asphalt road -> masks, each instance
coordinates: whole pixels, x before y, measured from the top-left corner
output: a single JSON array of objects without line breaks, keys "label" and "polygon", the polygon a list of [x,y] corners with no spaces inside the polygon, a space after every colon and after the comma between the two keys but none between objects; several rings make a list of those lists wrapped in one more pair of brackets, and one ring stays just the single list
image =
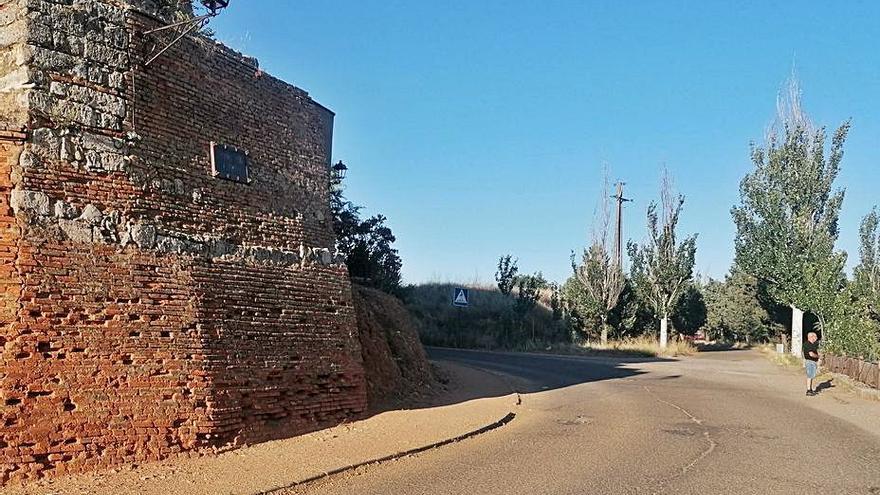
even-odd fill
[{"label": "asphalt road", "polygon": [[515,420],[502,428],[456,444],[384,464],[375,465],[284,492],[314,494],[640,494],[645,493],[726,494],[880,494],[880,403],[861,399],[839,386],[826,388],[816,397],[805,397],[801,377],[796,371],[781,369],[753,351],[712,352],[681,360],[643,360],[567,357],[429,349],[430,357],[475,367],[501,375],[523,395]]}]

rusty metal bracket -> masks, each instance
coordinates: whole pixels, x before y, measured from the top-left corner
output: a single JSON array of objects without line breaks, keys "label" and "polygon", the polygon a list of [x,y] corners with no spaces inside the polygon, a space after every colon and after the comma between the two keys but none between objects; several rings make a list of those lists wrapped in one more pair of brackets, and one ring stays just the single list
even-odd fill
[{"label": "rusty metal bracket", "polygon": [[189,26],[175,38],[158,51],[150,55],[147,61],[143,65],[145,68],[187,35],[197,29],[202,29],[207,25],[211,18],[216,16],[218,13],[210,13],[192,19],[164,26],[143,32],[143,35],[148,35],[174,28],[180,27]]}]

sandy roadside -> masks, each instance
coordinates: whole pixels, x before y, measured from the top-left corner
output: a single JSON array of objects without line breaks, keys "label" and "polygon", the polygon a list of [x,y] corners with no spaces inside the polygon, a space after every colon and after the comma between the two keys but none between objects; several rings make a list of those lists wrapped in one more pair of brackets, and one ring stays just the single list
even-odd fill
[{"label": "sandy roadside", "polygon": [[516,409],[518,397],[510,392],[510,385],[499,376],[463,366],[441,363],[439,371],[447,377],[448,383],[445,391],[411,409],[400,409],[384,412],[363,420],[293,438],[263,443],[216,455],[177,459],[91,474],[51,479],[23,486],[9,486],[1,491],[5,494],[110,495],[133,494],[156,495],[183,494],[255,494],[293,485],[345,467],[361,464],[438,443],[470,433],[497,422]]}]

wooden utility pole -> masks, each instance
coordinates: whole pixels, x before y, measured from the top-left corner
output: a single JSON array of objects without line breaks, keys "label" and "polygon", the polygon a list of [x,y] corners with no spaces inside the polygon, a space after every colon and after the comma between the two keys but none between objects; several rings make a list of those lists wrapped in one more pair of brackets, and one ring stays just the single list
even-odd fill
[{"label": "wooden utility pole", "polygon": [[632,199],[625,198],[623,195],[623,188],[625,182],[620,181],[616,184],[617,190],[616,195],[612,196],[611,197],[617,200],[617,219],[615,245],[615,253],[617,266],[622,269],[622,222],[623,202],[632,202]]}]

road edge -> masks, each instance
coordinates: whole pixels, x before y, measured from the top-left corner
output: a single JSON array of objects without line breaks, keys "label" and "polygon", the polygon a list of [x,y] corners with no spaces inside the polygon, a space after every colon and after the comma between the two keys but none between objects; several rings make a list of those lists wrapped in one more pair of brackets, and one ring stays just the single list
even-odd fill
[{"label": "road edge", "polygon": [[378,458],[341,467],[285,486],[277,487],[267,491],[259,491],[256,495],[271,495],[280,491],[303,486],[333,476],[367,466],[379,465],[394,460],[421,453],[465,440],[494,430],[504,426],[514,420],[517,414],[511,411],[497,421],[463,434],[426,445],[391,454]]}]

